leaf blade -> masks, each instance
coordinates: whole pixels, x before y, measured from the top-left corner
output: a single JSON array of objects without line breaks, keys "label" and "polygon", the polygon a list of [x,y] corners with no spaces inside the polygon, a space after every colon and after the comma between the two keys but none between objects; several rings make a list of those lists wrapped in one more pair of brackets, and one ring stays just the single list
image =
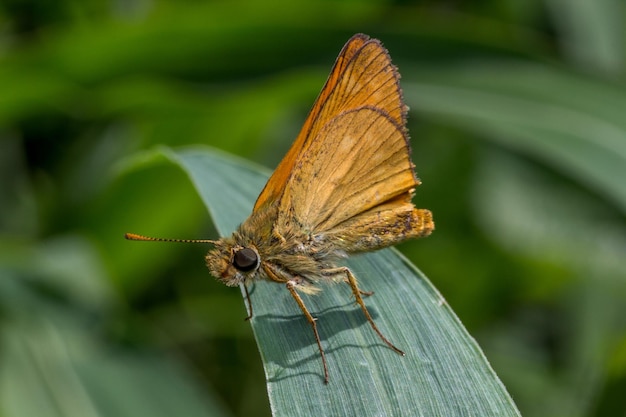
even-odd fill
[{"label": "leaf blade", "polygon": [[[515,405],[477,346],[438,292],[420,272],[394,250],[386,250],[350,258],[347,264],[357,276],[366,290],[372,290],[377,294],[365,300],[377,324],[389,338],[408,354],[403,358],[385,346],[371,329],[359,309],[351,303],[349,289],[341,284],[325,288],[320,296],[303,296],[304,301],[317,318],[321,337],[328,357],[330,384],[324,386],[321,363],[313,335],[306,321],[284,287],[268,282],[260,282],[253,286],[251,296],[255,314],[251,322],[264,365],[270,402],[274,415],[428,415],[432,416],[479,415],[519,415]],[[244,219],[267,178],[267,172],[209,149],[194,148],[180,151],[163,150],[167,156],[187,172],[210,211],[220,233],[229,232]]]},{"label": "leaf blade", "polygon": [[626,187],[622,179],[626,171],[626,125],[620,111],[626,104],[623,86],[592,79],[587,79],[554,69],[530,65],[513,67],[504,63],[494,63],[455,71],[431,70],[412,71],[423,81],[405,83],[404,93],[413,110],[428,115],[429,119],[443,121],[447,125],[478,133],[480,137],[528,154],[560,170],[611,200],[622,212],[626,211]]}]

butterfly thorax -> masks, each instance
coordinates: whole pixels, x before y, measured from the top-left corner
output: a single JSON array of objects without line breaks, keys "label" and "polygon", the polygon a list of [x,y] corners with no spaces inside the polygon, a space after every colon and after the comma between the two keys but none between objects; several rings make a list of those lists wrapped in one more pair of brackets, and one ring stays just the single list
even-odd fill
[{"label": "butterfly thorax", "polygon": [[268,211],[254,212],[230,237],[221,239],[215,243],[215,247],[206,254],[206,263],[212,275],[228,286],[237,286],[241,284],[247,284],[259,279],[267,279],[280,282],[295,280],[302,291],[309,292],[316,292],[315,283],[329,277],[322,272],[334,268],[338,259],[345,257],[345,253],[337,248],[322,235],[316,235],[304,229],[298,224],[276,226],[271,207]]}]

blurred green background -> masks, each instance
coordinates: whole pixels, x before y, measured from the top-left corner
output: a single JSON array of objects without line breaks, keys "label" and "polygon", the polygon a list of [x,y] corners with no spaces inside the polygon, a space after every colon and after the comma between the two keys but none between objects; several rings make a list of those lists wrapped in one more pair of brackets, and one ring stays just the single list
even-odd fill
[{"label": "blurred green background", "polygon": [[209,216],[188,180],[177,167],[147,158],[137,165],[137,154],[158,146],[210,145],[274,168],[295,137],[345,40],[358,31],[383,40],[400,72],[410,116],[414,161],[423,184],[417,192],[416,205],[434,211],[437,230],[424,241],[404,243],[400,248],[433,281],[473,335],[525,416],[626,416],[626,166],[625,9],[621,0],[343,1],[56,0],[2,0],[0,14],[0,416],[206,416],[269,415],[262,368],[239,292],[213,281],[203,264],[204,245],[135,244],[122,239],[125,232],[184,238],[216,237]]}]

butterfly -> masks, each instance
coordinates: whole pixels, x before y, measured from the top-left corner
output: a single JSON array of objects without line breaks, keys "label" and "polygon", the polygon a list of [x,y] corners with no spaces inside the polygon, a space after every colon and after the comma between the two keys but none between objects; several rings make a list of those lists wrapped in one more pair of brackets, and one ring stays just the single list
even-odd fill
[{"label": "butterfly", "polygon": [[328,366],[317,323],[300,294],[317,294],[325,283],[346,282],[371,327],[384,343],[400,355],[405,354],[384,336],[369,313],[363,297],[373,294],[360,288],[356,276],[348,267],[341,265],[341,260],[351,254],[377,250],[409,239],[427,236],[435,229],[430,210],[415,208],[412,202],[415,188],[419,185],[410,156],[411,151],[406,125],[407,107],[403,102],[398,73],[381,41],[356,33],[343,47],[327,80],[295,141],[266,184],[256,201],[251,214],[231,236],[215,240],[193,240],[153,238],[128,233],[126,239],[210,243],[215,246],[206,254],[206,263],[211,274],[227,286],[243,286],[249,306],[249,319],[253,314],[248,285],[259,280],[266,280],[284,285],[301,310],[312,330],[320,353],[325,383],[329,381]]}]

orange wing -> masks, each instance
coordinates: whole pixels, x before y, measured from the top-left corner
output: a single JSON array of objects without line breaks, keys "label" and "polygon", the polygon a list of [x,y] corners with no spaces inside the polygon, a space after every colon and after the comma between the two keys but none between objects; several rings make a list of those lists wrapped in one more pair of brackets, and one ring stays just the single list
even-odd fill
[{"label": "orange wing", "polygon": [[403,135],[406,116],[406,108],[403,103],[398,82],[399,76],[392,64],[387,52],[378,41],[363,34],[356,34],[348,41],[340,53],[328,78],[293,145],[276,169],[256,201],[253,212],[258,210],[281,199],[292,174],[297,160],[310,147],[312,142],[327,123],[342,113],[365,106],[370,106],[377,109],[399,127]]},{"label": "orange wing", "polygon": [[[415,176],[409,154],[407,139],[402,127],[380,109],[368,105],[339,114],[325,124],[316,137],[296,161],[293,174],[290,178],[280,201],[276,226],[279,234],[296,224],[306,233],[318,234],[327,232],[348,219],[352,219],[387,202],[386,209],[409,206],[412,210],[411,198],[414,189],[419,183]],[[380,217],[379,222],[384,223],[390,220]]]}]

